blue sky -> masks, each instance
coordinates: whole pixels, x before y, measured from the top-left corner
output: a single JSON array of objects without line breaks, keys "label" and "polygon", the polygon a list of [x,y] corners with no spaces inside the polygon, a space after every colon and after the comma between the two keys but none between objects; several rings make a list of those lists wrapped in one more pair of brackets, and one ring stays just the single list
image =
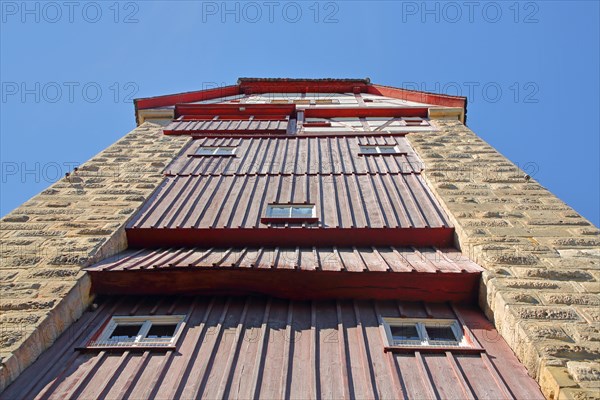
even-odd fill
[{"label": "blue sky", "polygon": [[2,88],[0,103],[1,157],[0,215],[4,215],[45,188],[77,164],[83,163],[135,127],[132,99],[235,83],[238,77],[370,77],[374,83],[469,96],[468,124],[475,132],[596,225],[600,225],[599,27],[600,13],[598,1],[492,2],[335,1],[315,2],[262,1],[252,2],[153,1],[41,2],[1,1],[0,69]]}]

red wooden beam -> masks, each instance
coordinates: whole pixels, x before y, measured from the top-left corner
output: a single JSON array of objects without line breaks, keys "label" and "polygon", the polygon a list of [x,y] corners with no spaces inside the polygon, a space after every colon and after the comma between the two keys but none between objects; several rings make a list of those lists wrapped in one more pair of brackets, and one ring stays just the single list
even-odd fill
[{"label": "red wooden beam", "polygon": [[368,85],[368,93],[378,95],[399,99],[448,107],[461,107],[466,109],[466,97],[440,94],[417,91],[410,90],[379,85]]},{"label": "red wooden beam", "polygon": [[230,115],[235,116],[245,115],[250,116],[271,115],[284,116],[289,116],[295,113],[296,109],[296,104],[247,104],[237,103],[235,104],[177,104],[175,107],[175,117],[178,118],[180,116],[190,117],[196,115],[205,117],[210,115],[215,116],[226,116]]},{"label": "red wooden beam", "polygon": [[148,228],[130,228],[126,230],[128,242],[130,248],[213,246],[227,247],[236,246],[313,246],[317,244],[322,246],[433,246],[442,248],[454,246],[454,228],[445,227],[441,228],[347,228],[343,229],[325,228],[246,228],[228,229],[224,228],[206,229],[178,228],[174,229]]},{"label": "red wooden beam", "polygon": [[[209,133],[199,133],[191,132],[191,136],[195,139],[221,137],[225,136],[229,138],[263,138],[276,136],[289,137],[286,132],[260,133],[256,133],[256,131],[245,133],[241,131],[220,133],[213,131]],[[331,132],[324,131],[320,132],[305,132],[297,137],[336,137],[341,136],[348,137],[381,136],[383,132],[377,131],[371,132],[363,131],[359,132],[355,131],[339,132]],[[408,135],[410,132],[396,132],[394,133],[385,133],[386,137],[396,136],[400,137]],[[169,132],[174,133],[174,131],[170,131]]]},{"label": "red wooden beam", "polygon": [[232,86],[219,87],[212,89],[188,92],[168,95],[145,98],[135,99],[134,102],[136,110],[156,108],[159,107],[172,106],[178,103],[185,103],[201,101],[224,97],[232,96],[240,94],[239,86],[235,85],[230,85]]},{"label": "red wooden beam", "polygon": [[[191,135],[197,137],[203,137],[201,138],[212,136],[212,137],[223,136],[223,135],[229,137],[233,134],[239,134],[240,130],[220,130],[216,135],[214,130],[203,130],[199,129],[191,130],[172,130],[164,129],[163,132],[166,135]],[[287,136],[287,129],[280,128],[282,129],[253,129],[252,131],[240,131],[242,132],[252,132],[252,134],[249,134],[245,137],[260,137],[260,135],[265,136]]]},{"label": "red wooden beam", "polygon": [[363,272],[329,271],[275,270],[256,268],[222,267],[218,268],[184,267],[175,267],[170,269],[150,270],[108,271],[90,271],[93,291],[98,294],[152,295],[158,293],[162,295],[250,295],[259,294],[297,300],[322,299],[386,299],[437,302],[451,301],[456,302],[475,302],[477,297],[480,273]]},{"label": "red wooden beam", "polygon": [[252,81],[248,81],[242,80],[240,84],[240,92],[248,94],[275,93],[342,93],[367,92],[368,85],[363,80],[351,81],[340,81],[312,80],[309,79],[305,80],[299,80],[285,81],[281,80],[269,81],[262,80]]}]

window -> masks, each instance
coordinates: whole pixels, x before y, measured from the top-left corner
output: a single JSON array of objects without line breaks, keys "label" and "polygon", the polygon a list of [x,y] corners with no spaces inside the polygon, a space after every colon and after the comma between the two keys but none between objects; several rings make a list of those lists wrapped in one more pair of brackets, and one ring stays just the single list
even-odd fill
[{"label": "window", "polygon": [[200,146],[194,155],[197,156],[235,156],[236,147],[212,146]]},{"label": "window", "polygon": [[429,124],[428,122],[419,117],[404,117],[403,120],[405,122],[406,126],[428,126]]},{"label": "window", "polygon": [[303,126],[311,128],[312,127],[331,127],[331,121],[324,119],[307,118],[303,125]]},{"label": "window", "polygon": [[341,102],[337,99],[319,99],[303,98],[301,99],[274,99],[270,100],[270,104],[286,104],[307,105],[321,105],[338,104]]},{"label": "window", "polygon": [[114,316],[99,335],[97,339],[90,342],[87,347],[169,347],[174,346],[183,324],[184,316],[180,315],[170,315],[168,316]]},{"label": "window", "polygon": [[[314,99],[314,104],[320,105],[329,104],[338,104],[341,102],[337,99],[316,99],[315,101]],[[311,104],[313,104],[312,102]]]},{"label": "window", "polygon": [[294,222],[300,221],[304,222],[308,221],[313,222],[317,222],[315,206],[314,205],[298,204],[270,204],[267,206],[266,215],[262,219],[263,222],[285,222],[289,221]]},{"label": "window", "polygon": [[391,154],[406,154],[400,152],[396,146],[390,145],[360,145],[360,155],[370,155]]},{"label": "window", "polygon": [[468,345],[463,334],[463,330],[458,321],[451,319],[419,319],[397,318],[384,318],[384,325],[386,332],[389,346],[398,346],[411,347],[415,346],[456,347],[463,347]]}]

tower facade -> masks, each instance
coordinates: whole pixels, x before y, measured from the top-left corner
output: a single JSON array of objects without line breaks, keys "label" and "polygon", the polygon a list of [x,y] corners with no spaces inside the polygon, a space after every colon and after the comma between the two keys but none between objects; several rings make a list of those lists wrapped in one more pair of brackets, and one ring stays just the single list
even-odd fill
[{"label": "tower facade", "polygon": [[466,128],[466,99],[379,86],[363,79],[241,79],[234,86],[136,100],[137,128],[114,145],[3,219],[3,337],[2,398],[425,398],[594,398],[598,391],[598,286],[597,229],[562,203]]}]

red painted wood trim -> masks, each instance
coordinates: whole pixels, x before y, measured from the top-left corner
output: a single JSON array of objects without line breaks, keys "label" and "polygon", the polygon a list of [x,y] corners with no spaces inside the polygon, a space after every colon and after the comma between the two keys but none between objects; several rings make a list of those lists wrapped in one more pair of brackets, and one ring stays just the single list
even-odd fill
[{"label": "red painted wood trim", "polygon": [[296,104],[252,104],[240,103],[238,104],[176,104],[175,109],[175,119],[182,115],[187,117],[195,115],[206,117],[207,116],[222,116],[227,115],[238,116],[245,115],[249,116],[258,115],[272,115],[285,117],[295,113],[296,109]]},{"label": "red painted wood trim", "polygon": [[479,347],[456,347],[424,346],[384,346],[384,352],[401,353],[413,353],[417,352],[424,353],[434,353],[443,354],[449,352],[459,354],[477,354],[484,353],[486,349]]},{"label": "red painted wood trim", "polygon": [[357,87],[360,92],[367,92],[369,86],[362,81],[336,82],[308,80],[296,81],[291,82],[275,81],[271,82],[265,81],[245,81],[241,82],[240,87],[241,92],[249,94],[274,93],[353,93]]},{"label": "red painted wood trim", "polygon": [[449,227],[427,228],[346,228],[342,229],[324,228],[268,228],[247,228],[227,229],[223,228],[205,229],[179,228],[174,229],[148,228],[130,228],[126,230],[129,248],[149,248],[199,246],[217,246],[221,247],[244,246],[262,247],[267,246],[313,246],[317,244],[321,246],[433,246],[442,248],[454,246],[454,229]]},{"label": "red painted wood trim", "polygon": [[426,118],[428,115],[428,107],[407,107],[403,108],[391,107],[379,107],[345,108],[337,108],[330,107],[326,108],[309,108],[305,110],[305,118],[324,118],[347,117],[419,117]]},{"label": "red painted wood trim", "polygon": [[134,102],[136,110],[156,108],[159,107],[172,106],[178,103],[194,102],[241,94],[239,86],[235,85],[219,87],[216,88],[204,90],[181,93],[154,97],[135,99]]},{"label": "red painted wood trim", "polygon": [[240,85],[233,85],[204,90],[181,93],[146,98],[134,99],[136,110],[170,106],[180,103],[188,103],[230,96],[245,93],[302,93],[313,92],[318,93],[322,92],[335,93],[354,93],[356,87],[362,92],[396,98],[442,106],[453,107],[466,107],[466,98],[462,97],[423,92],[372,84],[367,85],[362,82],[324,82],[305,80],[307,81],[287,82],[244,82]]},{"label": "red painted wood trim", "polygon": [[[325,131],[321,132],[316,132],[304,133],[292,136],[292,138],[313,137],[337,137],[341,136],[348,137],[381,136],[392,137],[396,136],[401,137],[406,136],[411,133],[409,131],[389,133],[361,131],[335,132],[328,132]],[[191,133],[192,139],[215,138],[225,136],[229,138],[237,138],[241,139],[254,138],[279,137],[289,137],[291,135],[279,133],[268,134],[254,133],[257,131],[245,131],[249,133],[240,133],[243,131],[237,131],[233,133],[225,133],[227,134],[216,133],[213,131],[212,133],[202,134]]]},{"label": "red painted wood trim", "polygon": [[[276,135],[285,136],[287,135],[287,129],[282,128],[280,129],[254,129],[246,131],[244,130],[223,130],[219,131],[221,135],[225,135],[229,137],[233,134],[238,134],[241,132],[252,132],[252,134],[243,136],[246,138],[251,137],[255,134],[268,134],[265,136],[272,136]],[[202,129],[188,130],[170,130],[164,129],[163,132],[166,135],[199,135],[202,137],[209,137],[203,133],[207,132],[213,133],[216,131],[213,129],[201,130]],[[219,136],[217,135],[211,135],[214,136]]]},{"label": "red painted wood trim", "polygon": [[374,84],[368,86],[368,93],[378,95],[399,99],[448,107],[459,107],[466,108],[466,97],[446,95],[426,92],[416,91]]},{"label": "red painted wood trim", "polygon": [[91,271],[92,289],[96,294],[107,294],[150,295],[158,293],[162,295],[246,295],[259,294],[296,300],[325,299],[392,299],[399,300],[441,302],[446,301],[476,303],[480,273],[465,273],[447,274],[408,272],[404,273],[384,272],[312,271],[294,270],[276,270],[253,268],[227,267],[212,268],[192,267],[174,267],[169,269],[117,271]]},{"label": "red painted wood trim", "polygon": [[170,350],[176,350],[176,346],[99,346],[97,347],[92,346],[88,347],[78,347],[74,348],[75,351],[87,353],[98,353],[104,351],[111,353],[134,352],[142,352],[146,351],[161,352],[166,352]]},{"label": "red painted wood trim", "polygon": [[[284,121],[288,120],[288,115],[252,115],[254,121]],[[187,116],[185,115],[178,118],[177,121],[210,121],[214,120],[215,115],[191,115]],[[217,121],[250,121],[250,115],[241,115],[241,112],[240,115],[221,115]]]}]

